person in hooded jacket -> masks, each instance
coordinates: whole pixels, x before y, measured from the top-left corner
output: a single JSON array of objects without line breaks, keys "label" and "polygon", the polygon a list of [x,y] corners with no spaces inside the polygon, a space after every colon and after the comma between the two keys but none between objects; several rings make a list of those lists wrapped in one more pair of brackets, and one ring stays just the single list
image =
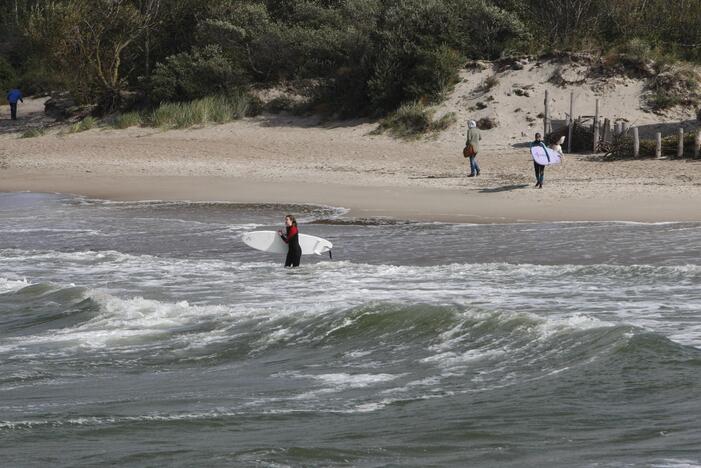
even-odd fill
[{"label": "person in hooded jacket", "polygon": [[468,177],[480,176],[480,169],[477,160],[477,155],[479,152],[479,143],[481,139],[481,135],[476,123],[473,119],[468,122],[468,129],[466,139],[466,150],[470,147],[473,149],[469,152],[470,170],[470,174]]}]

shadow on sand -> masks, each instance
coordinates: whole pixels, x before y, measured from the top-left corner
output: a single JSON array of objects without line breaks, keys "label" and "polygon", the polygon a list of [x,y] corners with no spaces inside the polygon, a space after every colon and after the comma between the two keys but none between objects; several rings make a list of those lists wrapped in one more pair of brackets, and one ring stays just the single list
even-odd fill
[{"label": "shadow on sand", "polygon": [[529,184],[516,184],[510,185],[499,187],[479,189],[479,193],[494,193],[512,191],[526,188],[530,186]]}]

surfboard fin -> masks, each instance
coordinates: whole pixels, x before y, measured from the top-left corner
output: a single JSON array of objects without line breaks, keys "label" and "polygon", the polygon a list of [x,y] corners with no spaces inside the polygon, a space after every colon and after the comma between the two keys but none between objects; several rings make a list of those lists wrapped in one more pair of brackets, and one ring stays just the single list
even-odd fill
[{"label": "surfboard fin", "polygon": [[332,251],[330,250],[328,251],[330,260],[332,260]]}]

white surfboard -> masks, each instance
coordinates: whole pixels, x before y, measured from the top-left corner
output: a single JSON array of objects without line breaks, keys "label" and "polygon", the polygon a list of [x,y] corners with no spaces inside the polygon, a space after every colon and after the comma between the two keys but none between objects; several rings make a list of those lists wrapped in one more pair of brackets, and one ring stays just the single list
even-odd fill
[{"label": "white surfboard", "polygon": [[[275,231],[254,231],[243,234],[242,239],[245,244],[252,248],[266,252],[285,254],[288,252],[288,245],[281,239],[279,234]],[[302,254],[314,254],[319,255],[328,252],[332,249],[333,245],[330,241],[314,236],[303,234],[299,234],[299,242],[302,250]]]},{"label": "white surfboard", "polygon": [[531,146],[531,153],[533,160],[537,163],[545,166],[559,164],[562,162],[562,155],[558,152],[552,149],[548,148],[547,149],[541,146]]}]

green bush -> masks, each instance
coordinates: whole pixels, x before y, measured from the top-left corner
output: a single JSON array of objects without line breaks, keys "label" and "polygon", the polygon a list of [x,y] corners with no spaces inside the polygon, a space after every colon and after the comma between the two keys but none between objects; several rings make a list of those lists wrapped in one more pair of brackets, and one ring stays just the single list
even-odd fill
[{"label": "green bush", "polygon": [[222,94],[246,81],[244,73],[233,65],[231,61],[224,55],[220,46],[216,45],[210,45],[202,48],[195,48],[190,52],[182,53],[168,57],[165,62],[157,65],[150,79],[150,97],[155,102],[162,102],[166,101],[175,102],[197,99],[210,95]]},{"label": "green bush", "polygon": [[464,62],[464,58],[456,51],[445,46],[441,46],[435,49],[427,51],[422,51],[417,54],[417,62],[405,84],[405,96],[410,100],[420,99],[432,103],[442,101],[445,97],[445,93],[451,89],[459,80],[458,70]]},{"label": "green bush", "polygon": [[381,121],[375,133],[381,133],[387,131],[393,136],[404,139],[415,139],[425,134],[438,132],[446,129],[456,122],[456,118],[454,113],[448,113],[437,120],[433,120],[434,111],[428,108],[423,104],[419,102],[414,102],[400,106],[398,110],[385,118]]},{"label": "green bush", "polygon": [[4,103],[6,100],[6,95],[7,91],[16,85],[16,74],[13,68],[4,58],[0,57],[0,101]]},{"label": "green bush", "polygon": [[630,58],[642,62],[655,59],[652,48],[648,42],[641,38],[633,38],[626,42],[619,48],[619,52],[626,55]]},{"label": "green bush", "polygon": [[23,66],[23,71],[18,78],[20,89],[27,95],[37,95],[50,93],[51,91],[65,89],[66,85],[43,61],[34,58]]},{"label": "green bush", "polygon": [[681,100],[679,97],[669,93],[669,91],[663,89],[659,89],[648,96],[646,100],[647,104],[651,109],[656,111],[660,111],[674,107],[680,104]]}]

